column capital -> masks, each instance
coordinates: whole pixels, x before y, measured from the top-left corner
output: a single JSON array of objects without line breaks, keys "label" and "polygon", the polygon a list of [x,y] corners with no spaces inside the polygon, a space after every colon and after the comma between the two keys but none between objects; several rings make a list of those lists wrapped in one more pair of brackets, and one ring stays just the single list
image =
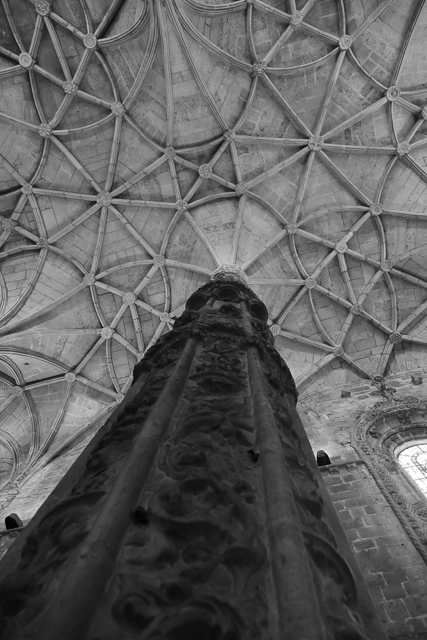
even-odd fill
[{"label": "column capital", "polygon": [[224,264],[219,266],[216,270],[214,270],[211,277],[211,281],[229,281],[240,282],[245,285],[249,284],[248,283],[248,278],[246,274],[238,265],[230,264]]}]

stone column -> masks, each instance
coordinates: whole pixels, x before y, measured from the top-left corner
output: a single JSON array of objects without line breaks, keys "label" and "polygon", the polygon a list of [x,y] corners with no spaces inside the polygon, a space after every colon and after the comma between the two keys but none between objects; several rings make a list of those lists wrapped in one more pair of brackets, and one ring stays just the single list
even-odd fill
[{"label": "stone column", "polygon": [[133,640],[377,640],[386,639],[362,585],[362,604],[352,572],[342,554],[351,556],[321,487],[321,480],[295,409],[297,395],[291,374],[274,347],[274,340],[267,326],[267,310],[236,269],[220,269],[211,282],[192,295],[172,331],[161,338],[135,369],[135,383],[127,397],[50,497],[27,530],[6,555],[1,566],[0,601],[0,637],[6,640]]}]

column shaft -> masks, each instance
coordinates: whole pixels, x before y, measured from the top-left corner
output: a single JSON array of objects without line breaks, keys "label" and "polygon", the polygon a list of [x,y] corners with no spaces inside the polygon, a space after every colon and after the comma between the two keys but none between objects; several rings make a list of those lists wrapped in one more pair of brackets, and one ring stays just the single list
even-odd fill
[{"label": "column shaft", "polygon": [[218,279],[201,288],[188,301],[185,313],[135,368],[135,379],[145,377],[137,392],[131,391],[96,442],[64,480],[4,562],[8,574],[0,582],[1,636],[6,640],[122,640],[126,639],[153,640],[312,640],[367,639],[358,608],[357,591],[351,570],[338,550],[331,521],[325,515],[319,476],[308,461],[306,445],[299,435],[300,424],[290,416],[295,411],[296,392],[292,377],[275,349],[266,322],[268,312],[253,292],[241,283]]}]

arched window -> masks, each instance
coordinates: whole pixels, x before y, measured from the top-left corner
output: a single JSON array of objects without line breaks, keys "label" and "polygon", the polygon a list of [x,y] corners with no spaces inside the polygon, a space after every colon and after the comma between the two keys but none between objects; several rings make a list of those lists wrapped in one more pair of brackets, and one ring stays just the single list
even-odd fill
[{"label": "arched window", "polygon": [[352,432],[352,443],[361,460],[372,475],[376,483],[411,539],[417,539],[417,546],[423,558],[425,554],[425,541],[427,537],[427,400],[408,396],[397,401],[380,403],[368,410],[354,426]]},{"label": "arched window", "polygon": [[422,442],[424,443],[413,444],[401,450],[397,457],[399,463],[409,476],[413,480],[424,495],[427,496],[427,442]]}]

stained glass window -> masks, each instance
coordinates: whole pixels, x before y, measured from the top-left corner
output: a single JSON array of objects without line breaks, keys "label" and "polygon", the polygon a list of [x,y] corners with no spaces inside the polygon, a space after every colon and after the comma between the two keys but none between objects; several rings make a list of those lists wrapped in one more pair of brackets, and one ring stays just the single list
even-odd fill
[{"label": "stained glass window", "polygon": [[406,448],[398,455],[398,462],[412,479],[415,481],[419,489],[427,496],[427,444],[424,443]]}]

